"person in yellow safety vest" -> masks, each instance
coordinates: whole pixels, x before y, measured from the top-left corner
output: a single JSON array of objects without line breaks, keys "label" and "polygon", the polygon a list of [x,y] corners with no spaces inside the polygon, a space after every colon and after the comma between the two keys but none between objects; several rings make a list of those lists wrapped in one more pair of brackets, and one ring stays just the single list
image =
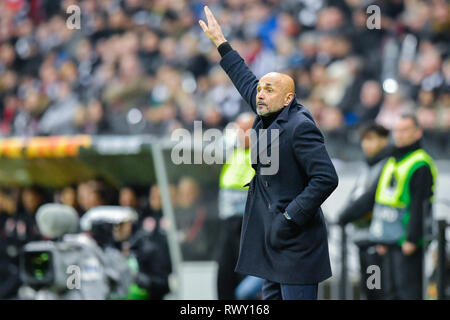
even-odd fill
[{"label": "person in yellow safety vest", "polygon": [[250,132],[255,116],[251,113],[242,113],[236,120],[236,124],[238,128],[238,145],[227,160],[222,169],[220,176],[220,185],[218,207],[219,205],[219,216],[222,221],[218,253],[218,275],[217,279],[218,299],[226,299],[230,300],[235,299],[234,295],[234,291],[243,277],[234,271],[238,256],[242,221],[248,192],[248,187],[244,187],[253,177],[255,172],[251,165]]},{"label": "person in yellow safety vest", "polygon": [[396,149],[384,166],[377,182],[362,196],[347,209],[353,212],[338,223],[343,224],[347,223],[349,216],[358,217],[373,208],[373,215],[370,227],[370,240],[378,244],[377,249],[378,253],[383,256],[383,262],[381,268],[381,285],[386,299],[411,299],[418,300],[423,298],[423,259],[426,242],[425,238],[430,231],[432,215],[431,211],[437,176],[437,170],[433,160],[421,147],[421,141],[423,132],[419,125],[416,117],[412,114],[405,114],[398,120],[393,131],[393,136]]}]

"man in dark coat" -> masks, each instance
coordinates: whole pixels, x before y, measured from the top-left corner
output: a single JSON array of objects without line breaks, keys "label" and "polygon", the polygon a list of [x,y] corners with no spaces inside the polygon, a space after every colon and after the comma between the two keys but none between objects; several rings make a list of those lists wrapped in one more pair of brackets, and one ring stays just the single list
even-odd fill
[{"label": "man in dark coat", "polygon": [[[244,99],[258,115],[252,129],[259,134],[259,138],[252,142],[252,151],[257,151],[257,160],[252,156],[252,164],[256,173],[249,185],[249,189],[242,227],[240,253],[236,268],[237,272],[263,278],[263,299],[317,299],[317,284],[331,276],[326,225],[320,206],[338,185],[338,178],[333,165],[325,148],[323,137],[308,110],[296,101],[294,90],[294,81],[288,75],[272,72],[258,80],[246,65],[241,57],[226,40],[217,22],[208,7],[204,7],[208,25],[200,20],[200,25],[207,36],[217,47],[222,57],[220,64]],[[260,135],[264,128],[267,135]],[[276,170],[267,174],[274,166]],[[268,152],[274,160],[268,159]]]}]

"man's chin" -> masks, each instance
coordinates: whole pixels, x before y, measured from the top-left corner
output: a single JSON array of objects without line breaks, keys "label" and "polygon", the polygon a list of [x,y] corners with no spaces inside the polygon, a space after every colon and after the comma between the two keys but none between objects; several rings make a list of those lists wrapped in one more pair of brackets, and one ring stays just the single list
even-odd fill
[{"label": "man's chin", "polygon": [[260,116],[265,116],[269,114],[269,110],[266,109],[262,110],[258,108],[257,109],[257,114]]}]

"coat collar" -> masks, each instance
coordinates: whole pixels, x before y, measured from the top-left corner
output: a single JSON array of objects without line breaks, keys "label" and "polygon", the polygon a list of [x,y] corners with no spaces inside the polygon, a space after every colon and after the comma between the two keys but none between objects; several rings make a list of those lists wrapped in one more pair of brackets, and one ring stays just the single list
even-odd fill
[{"label": "coat collar", "polygon": [[274,122],[287,122],[289,118],[289,116],[290,110],[298,104],[296,95],[295,94],[292,100],[283,110],[280,114],[275,120]]},{"label": "coat collar", "polygon": [[[281,123],[289,121],[289,116],[291,109],[298,105],[297,98],[295,94],[294,97],[290,103],[285,107],[284,107],[282,111],[278,116],[271,124],[267,129],[269,131],[273,129],[277,129],[279,134],[277,139],[272,142],[276,143],[280,143],[278,141],[281,136],[284,132],[284,127]],[[259,146],[259,131],[262,127],[262,123],[261,116],[258,116],[258,121],[254,128],[256,131],[257,137],[257,141],[253,142],[251,145],[252,150],[257,150],[257,146]],[[271,139],[268,139],[268,142],[262,149],[258,150],[258,154],[264,153],[266,149],[270,147],[272,143]]]}]

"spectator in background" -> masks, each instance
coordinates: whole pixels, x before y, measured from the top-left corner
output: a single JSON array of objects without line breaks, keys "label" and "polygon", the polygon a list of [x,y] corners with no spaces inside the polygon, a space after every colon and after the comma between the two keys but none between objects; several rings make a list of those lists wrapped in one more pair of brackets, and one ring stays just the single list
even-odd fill
[{"label": "spectator in background", "polygon": [[436,100],[437,90],[432,91],[422,89],[419,92],[417,114],[417,116],[420,126],[425,129],[432,129],[437,127],[438,118],[437,120]]},{"label": "spectator in background", "polygon": [[229,121],[236,118],[237,115],[243,110],[242,101],[238,93],[234,88],[229,80],[219,68],[211,68],[209,72],[208,77],[210,90],[202,96],[205,104],[216,106],[221,117],[222,117]]},{"label": "spectator in background", "polygon": [[[145,85],[145,82],[142,76],[142,68],[139,63],[139,61],[135,53],[123,54],[118,60],[119,64],[119,72],[117,76],[113,78],[111,82],[107,83],[102,98],[107,104],[111,106],[112,110],[121,111],[127,110],[133,107],[143,105],[144,100],[147,89]],[[126,41],[135,41],[130,39],[125,38],[118,41],[126,44]],[[128,37],[133,37],[133,34],[127,34]]]},{"label": "spectator in background", "polygon": [[17,237],[22,245],[26,243],[31,241],[40,240],[41,236],[38,229],[36,224],[35,215],[39,207],[43,204],[47,202],[47,197],[45,193],[44,189],[38,186],[30,186],[24,188],[21,193],[21,204],[22,208],[16,216],[16,227]]},{"label": "spectator in background", "polygon": [[89,190],[89,186],[87,181],[83,181],[85,182],[81,182],[77,185],[76,194],[77,203],[79,204],[81,212],[81,214],[83,214],[88,210],[88,206],[87,202]]},{"label": "spectator in background", "polygon": [[356,119],[356,122],[363,124],[375,120],[380,110],[383,99],[383,93],[380,85],[377,81],[373,80],[368,80],[363,83],[361,90],[360,97],[360,104],[358,104],[354,110],[353,115]]},{"label": "spectator in background", "polygon": [[450,84],[442,89],[438,97],[436,104],[437,113],[438,113],[437,119],[437,123],[438,127],[444,130],[446,130],[450,129]]},{"label": "spectator in background", "polygon": [[227,124],[225,120],[222,115],[216,107],[212,106],[208,106],[204,111],[202,117],[204,128],[205,129],[215,128],[221,130],[225,128]]},{"label": "spectator in background", "polygon": [[[139,217],[139,222],[141,225],[146,217],[150,217],[158,222],[163,216],[162,209],[162,204],[161,191],[159,185],[155,184],[149,188],[146,206],[145,206],[143,211],[143,215]],[[174,192],[175,187],[171,186],[172,196],[172,201],[176,201],[176,198]]]},{"label": "spectator in background", "polygon": [[44,112],[39,120],[38,134],[43,135],[68,135],[76,133],[74,122],[75,111],[79,105],[79,101],[72,91],[70,83],[66,81],[60,81],[57,85],[58,94],[55,99]]},{"label": "spectator in background", "polygon": [[0,299],[12,299],[16,297],[16,293],[20,285],[18,257],[20,249],[20,245],[17,240],[16,235],[16,221],[15,217],[17,210],[17,194],[14,190],[2,188],[0,191]]},{"label": "spectator in background", "polygon": [[223,300],[232,300],[236,298],[235,293],[236,288],[243,278],[242,275],[235,273],[234,271],[238,258],[242,223],[247,197],[248,189],[247,185],[253,177],[255,172],[251,165],[250,144],[250,137],[249,132],[256,117],[251,113],[242,113],[236,121],[236,125],[238,132],[238,138],[237,145],[223,167],[220,176],[220,187],[218,203],[219,211],[219,216],[221,220],[221,233],[218,250],[218,274],[217,279],[218,299]]},{"label": "spectator in background", "polygon": [[[32,6],[5,3],[1,5],[0,93],[2,100],[1,134],[25,136],[81,133],[94,134],[126,134],[149,133],[161,136],[168,135],[176,128],[192,129],[193,120],[204,120],[208,127],[221,128],[248,108],[228,80],[210,68],[218,62],[219,56],[212,46],[200,37],[201,31],[195,22],[201,15],[198,4],[187,1],[146,2],[142,1],[97,2],[89,0],[35,2]],[[284,71],[297,79],[297,95],[304,100],[324,99],[326,107],[317,124],[326,131],[344,128],[355,134],[353,125],[373,119],[377,107],[365,109],[365,103],[360,100],[363,82],[370,78],[380,83],[386,78],[386,72],[398,81],[399,89],[406,100],[418,101],[419,90],[434,91],[449,83],[448,42],[449,8],[445,1],[374,2],[381,7],[381,29],[367,29],[367,1],[321,1],[314,5],[301,1],[287,2],[255,0],[248,4],[233,0],[216,3],[219,19],[228,37],[256,74],[264,74],[268,70]],[[65,27],[66,9],[71,4],[79,4],[83,13],[81,30],[71,30]],[[391,46],[384,45],[391,39],[396,47],[397,68],[389,66],[390,60],[383,58]],[[432,111],[428,109],[419,112],[419,119],[431,126]]]},{"label": "spectator in background", "polygon": [[[158,184],[153,184],[149,189],[147,198],[148,202],[143,206],[142,213],[138,220],[138,224],[142,229],[150,231],[154,229],[156,225],[162,233],[166,233],[168,226],[168,222],[164,216],[163,211],[163,206],[162,199],[161,190]],[[177,201],[177,188],[173,185],[169,185],[170,200],[175,208]]]},{"label": "spectator in background", "polygon": [[125,206],[133,208],[135,210],[139,210],[139,197],[137,189],[139,189],[137,187],[130,185],[123,185],[119,190],[119,205],[121,206]]},{"label": "spectator in background", "polygon": [[361,132],[361,146],[366,158],[366,165],[359,174],[350,195],[347,206],[343,209],[338,218],[339,224],[344,225],[353,221],[353,231],[350,232],[351,240],[355,243],[359,250],[360,276],[360,289],[366,300],[380,300],[383,296],[382,291],[378,290],[369,290],[367,286],[367,268],[371,265],[376,265],[380,266],[382,261],[376,250],[375,244],[370,241],[369,228],[372,215],[371,211],[367,212],[364,217],[357,219],[350,218],[354,212],[353,203],[368,190],[371,186],[377,182],[387,158],[392,154],[392,148],[388,147],[388,143],[389,131],[382,126],[373,122],[364,126]]},{"label": "spectator in background", "polygon": [[[160,200],[153,199],[153,205],[160,207],[156,212],[149,213],[147,206],[143,205],[141,200],[142,188],[135,185],[127,184],[119,188],[119,205],[133,208],[138,214],[138,219],[134,226],[133,233],[141,229],[145,226],[149,230],[153,230],[156,224],[162,215],[161,208]],[[148,219],[144,225],[144,222],[149,215],[152,221],[150,223]],[[158,220],[155,220],[155,214],[156,216]],[[161,195],[157,194],[156,196],[158,197]],[[155,199],[155,195],[153,196]],[[155,202],[159,201],[159,203]]]},{"label": "spectator in background", "polygon": [[21,283],[19,276],[19,259],[23,246],[29,242],[34,241],[42,240],[35,218],[35,214],[40,206],[46,202],[46,196],[42,188],[35,186],[28,186],[23,189],[21,193],[16,193],[11,190],[2,190],[0,193],[0,272],[0,297],[5,298],[15,298]]},{"label": "spectator in background", "polygon": [[102,179],[94,179],[89,181],[81,188],[86,188],[81,192],[85,192],[81,197],[85,197],[82,201],[84,207],[82,208],[86,211],[90,209],[98,206],[107,205],[113,205],[117,202],[117,197],[116,192],[112,186]]},{"label": "spectator in background", "polygon": [[80,217],[81,217],[82,213],[80,206],[78,203],[77,199],[77,195],[76,186],[72,185],[64,187],[60,190],[59,197],[60,197],[59,202],[65,205],[70,206],[75,209]]},{"label": "spectator in background", "polygon": [[4,236],[5,232],[4,228],[7,220],[15,214],[17,210],[17,195],[14,189],[6,188],[0,188],[0,225],[1,235]]},{"label": "spectator in background", "polygon": [[14,116],[17,111],[21,106],[21,102],[15,94],[5,95],[5,98],[0,100],[1,105],[0,109],[2,113],[0,124],[0,136],[7,136],[11,132],[12,132]]},{"label": "spectator in background", "polygon": [[73,121],[75,126],[77,127],[77,132],[93,135],[107,134],[111,132],[111,129],[105,113],[105,108],[101,101],[94,99],[89,102],[88,106],[80,106],[76,109]]},{"label": "spectator in background", "polygon": [[215,246],[215,239],[217,235],[215,220],[212,220],[206,206],[201,201],[201,192],[199,184],[191,177],[184,176],[180,180],[177,187],[176,199],[175,218],[177,226],[178,235],[184,260],[207,260],[211,259],[212,248]]},{"label": "spectator in background", "polygon": [[402,115],[408,112],[413,112],[414,108],[412,103],[403,97],[402,93],[397,91],[398,92],[390,93],[386,94],[384,101],[378,114],[376,118],[376,122],[390,130],[394,128],[395,123],[400,119]]},{"label": "spectator in background", "polygon": [[139,59],[147,74],[155,75],[162,63],[159,51],[159,44],[160,38],[158,34],[155,30],[146,30],[141,34],[140,41],[140,48],[138,54]]},{"label": "spectator in background", "polygon": [[450,57],[447,57],[443,63],[442,68],[445,84],[444,83],[443,89],[448,88],[450,85]]},{"label": "spectator in background", "polygon": [[436,89],[442,86],[444,80],[441,68],[442,64],[442,60],[440,55],[435,46],[429,43],[425,42],[422,46],[421,51],[418,58],[418,65],[420,73],[419,79],[421,88],[428,91]]},{"label": "spectator in background", "polygon": [[360,1],[352,1],[358,4],[353,8],[352,17],[353,27],[349,32],[355,52],[358,56],[363,56],[367,67],[371,73],[376,74],[380,68],[381,65],[380,56],[382,49],[381,43],[386,32],[385,28],[377,29],[367,29],[367,14],[365,8]]},{"label": "spectator in background", "polygon": [[326,106],[322,112],[319,123],[322,129],[325,130],[332,132],[333,131],[341,128],[342,127],[343,119],[340,109],[334,106]]},{"label": "spectator in background", "polygon": [[311,32],[306,32],[301,34],[298,41],[299,54],[301,54],[302,60],[302,64],[306,70],[309,70],[311,66],[315,63],[317,58],[318,42],[318,37],[315,32],[309,31]]},{"label": "spectator in background", "polygon": [[15,135],[28,137],[38,135],[40,131],[39,127],[40,119],[44,111],[47,107],[49,103],[49,99],[40,93],[35,89],[31,87],[30,89],[26,90],[23,104],[23,108],[19,108],[14,119],[13,124],[13,132]]}]

